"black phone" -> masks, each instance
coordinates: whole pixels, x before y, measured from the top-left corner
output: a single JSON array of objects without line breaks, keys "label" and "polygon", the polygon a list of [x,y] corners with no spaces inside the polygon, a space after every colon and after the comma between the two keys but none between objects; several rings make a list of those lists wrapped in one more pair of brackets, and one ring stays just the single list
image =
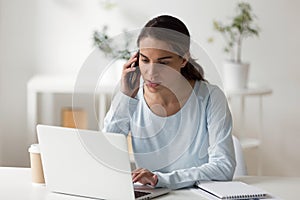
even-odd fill
[{"label": "black phone", "polygon": [[136,70],[134,72],[130,72],[128,82],[130,88],[133,89],[135,88],[133,87],[135,87],[138,80],[140,71],[139,66],[139,50],[137,53],[137,60],[133,65],[132,67],[136,67]]}]

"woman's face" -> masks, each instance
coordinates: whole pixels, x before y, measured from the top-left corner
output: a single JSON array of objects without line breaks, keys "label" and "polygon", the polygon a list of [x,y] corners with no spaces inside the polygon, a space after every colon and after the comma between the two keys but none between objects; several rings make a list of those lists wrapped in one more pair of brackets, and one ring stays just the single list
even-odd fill
[{"label": "woman's face", "polygon": [[187,60],[181,57],[177,54],[172,52],[172,47],[167,43],[163,41],[147,37],[140,40],[139,46],[140,50],[139,65],[141,73],[146,85],[150,91],[158,90],[168,86],[176,81],[180,76],[180,69],[186,65]]}]

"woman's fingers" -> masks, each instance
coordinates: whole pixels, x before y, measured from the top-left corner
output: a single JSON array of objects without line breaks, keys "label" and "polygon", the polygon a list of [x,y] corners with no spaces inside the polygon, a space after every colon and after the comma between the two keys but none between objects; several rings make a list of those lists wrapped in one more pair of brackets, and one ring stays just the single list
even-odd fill
[{"label": "woman's fingers", "polygon": [[[128,96],[133,97],[137,94],[139,86],[139,81],[140,75],[139,71],[135,72],[133,71],[139,70],[135,67],[133,67],[137,61],[138,58],[137,57],[138,53],[136,51],[131,57],[123,66],[121,82],[121,92]],[[130,78],[130,77],[134,77],[135,78]]]},{"label": "woman's fingers", "polygon": [[133,63],[137,61],[137,57],[135,56],[137,56],[137,52],[133,54],[127,62],[123,65],[123,69],[125,69],[130,68]]},{"label": "woman's fingers", "polygon": [[132,179],[134,179],[137,175],[138,177],[139,173],[144,169],[142,168],[137,168],[139,169],[134,169],[136,170],[132,171]]},{"label": "woman's fingers", "polygon": [[134,183],[136,182],[140,182],[142,184],[149,184],[153,186],[155,186],[157,182],[157,176],[148,170],[146,169],[140,168],[132,172],[132,179]]},{"label": "woman's fingers", "polygon": [[130,72],[132,72],[136,70],[136,68],[134,67],[129,67],[131,68],[127,68],[123,70],[123,75],[125,76]]},{"label": "woman's fingers", "polygon": [[133,179],[134,184],[136,182],[140,182],[140,183],[145,185],[147,184],[151,184],[149,185],[155,186],[157,181],[157,179],[153,176],[157,176],[155,175],[154,175],[147,173],[141,172],[143,173],[141,173]]},{"label": "woman's fingers", "polygon": [[133,182],[137,182],[139,180],[144,176],[145,176],[145,171],[143,170],[140,171],[135,173],[134,174],[132,178]]}]

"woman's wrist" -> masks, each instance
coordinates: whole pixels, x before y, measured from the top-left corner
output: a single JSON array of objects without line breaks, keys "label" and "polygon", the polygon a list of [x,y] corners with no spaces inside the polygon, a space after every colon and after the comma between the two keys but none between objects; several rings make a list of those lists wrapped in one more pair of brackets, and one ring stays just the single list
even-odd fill
[{"label": "woman's wrist", "polygon": [[155,173],[153,176],[154,181],[154,185],[152,186],[156,186],[158,182],[158,177]]}]

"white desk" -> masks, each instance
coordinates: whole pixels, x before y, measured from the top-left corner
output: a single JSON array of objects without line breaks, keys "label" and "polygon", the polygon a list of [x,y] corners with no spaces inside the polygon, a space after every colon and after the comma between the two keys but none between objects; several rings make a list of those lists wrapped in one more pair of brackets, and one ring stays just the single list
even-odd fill
[{"label": "white desk", "polygon": [[[88,200],[88,198],[78,197],[67,195],[57,194],[49,192],[46,190],[45,186],[37,185],[32,185],[31,180],[30,168],[12,168],[0,167],[0,199],[7,200],[73,200]],[[238,179],[239,180],[263,189],[268,192],[275,196],[279,197],[286,200],[294,200],[299,199],[298,191],[300,187],[300,177],[296,178],[288,177],[243,177]],[[181,190],[173,191],[166,195],[155,199],[176,200],[182,199],[195,200],[199,200],[204,199],[197,194],[193,189],[183,189]]]}]

